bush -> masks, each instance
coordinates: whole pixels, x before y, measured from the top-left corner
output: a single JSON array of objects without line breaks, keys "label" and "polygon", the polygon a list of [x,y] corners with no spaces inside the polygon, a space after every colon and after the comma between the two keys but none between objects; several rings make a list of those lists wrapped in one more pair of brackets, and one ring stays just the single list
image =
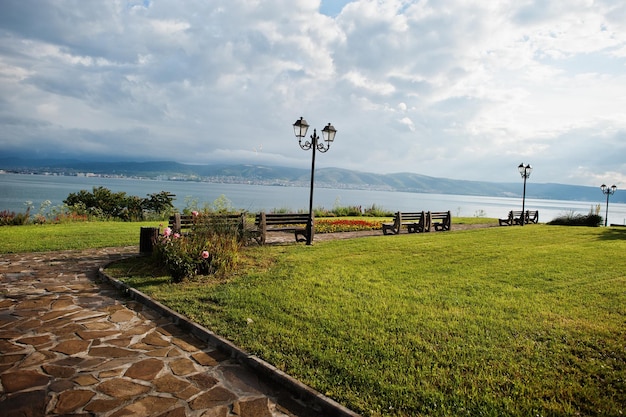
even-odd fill
[{"label": "bush", "polygon": [[0,212],[0,226],[15,225],[25,225],[29,221],[30,215],[30,206],[25,213],[20,213],[10,212],[6,210]]},{"label": "bush", "polygon": [[173,195],[165,191],[158,193],[148,195],[148,198],[142,198],[135,196],[129,196],[124,192],[119,192],[115,193],[104,187],[93,187],[92,192],[85,190],[81,190],[77,193],[70,193],[67,198],[63,201],[69,211],[79,215],[86,215],[101,220],[109,220],[114,219],[127,221],[142,220],[150,213],[158,215],[162,217],[167,216],[173,209]]},{"label": "bush", "polygon": [[239,252],[244,243],[245,239],[238,227],[217,221],[211,221],[212,217],[208,213],[202,214],[194,212],[194,226],[189,234],[184,236],[172,232],[171,228],[166,228],[155,244],[154,255],[157,261],[167,269],[175,282],[180,282],[186,279],[191,279],[198,275],[225,275],[233,271],[237,265],[239,257]]},{"label": "bush", "polygon": [[600,215],[592,213],[585,215],[579,214],[572,212],[566,214],[558,217],[554,219],[547,223],[549,225],[581,226],[597,227],[602,225],[603,219]]}]

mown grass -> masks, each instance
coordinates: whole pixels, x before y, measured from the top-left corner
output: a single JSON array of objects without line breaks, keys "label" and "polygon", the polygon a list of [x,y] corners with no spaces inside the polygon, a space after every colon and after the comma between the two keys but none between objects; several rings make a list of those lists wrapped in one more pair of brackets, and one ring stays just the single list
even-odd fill
[{"label": "mown grass", "polygon": [[226,283],[196,282],[175,285],[152,267],[148,258],[130,260],[111,267],[108,271],[290,374],[364,415],[433,415],[536,416],[559,415],[622,415],[626,402],[626,231],[615,228],[580,228],[536,225],[413,235],[385,236],[317,243],[312,246],[297,245],[247,248],[251,266]]},{"label": "mown grass", "polygon": [[9,226],[0,227],[0,253],[9,253],[47,251],[126,246],[139,245],[140,227],[158,227],[161,222],[110,222],[99,221],[95,222],[79,222],[56,224]]}]

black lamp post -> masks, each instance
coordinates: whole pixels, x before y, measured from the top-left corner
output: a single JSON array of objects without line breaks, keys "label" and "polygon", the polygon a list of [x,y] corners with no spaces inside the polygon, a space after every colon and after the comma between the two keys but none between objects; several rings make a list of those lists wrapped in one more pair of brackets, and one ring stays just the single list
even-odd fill
[{"label": "black lamp post", "polygon": [[609,187],[604,184],[602,184],[600,188],[601,188],[602,192],[606,195],[606,208],[605,221],[604,226],[606,227],[607,226],[608,216],[609,196],[614,194],[617,188],[616,185],[611,185],[613,186]]},{"label": "black lamp post", "polygon": [[336,130],[330,123],[322,129],[323,141],[319,141],[319,137],[314,128],[314,133],[310,137],[311,141],[302,139],[306,137],[307,130],[309,125],[302,117],[293,124],[295,136],[298,138],[299,146],[304,150],[312,150],[311,182],[310,187],[309,214],[307,229],[307,239],[306,244],[311,246],[314,234],[313,213],[313,196],[314,184],[315,160],[316,150],[324,153],[328,151],[332,142],[334,141]]},{"label": "black lamp post", "polygon": [[521,163],[518,167],[518,169],[524,181],[523,182],[523,194],[522,207],[521,222],[521,226],[525,225],[524,224],[525,218],[525,203],[526,183],[527,179],[530,175],[532,171],[532,167],[530,164],[524,165],[524,163]]}]

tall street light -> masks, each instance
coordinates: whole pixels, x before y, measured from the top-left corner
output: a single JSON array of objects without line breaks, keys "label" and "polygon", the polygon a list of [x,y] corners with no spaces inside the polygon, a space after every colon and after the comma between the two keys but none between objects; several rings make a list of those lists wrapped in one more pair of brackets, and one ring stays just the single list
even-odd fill
[{"label": "tall street light", "polygon": [[604,184],[602,184],[600,188],[601,188],[602,192],[606,195],[606,208],[605,221],[604,226],[606,227],[607,226],[608,216],[609,196],[614,194],[617,188],[616,185],[611,185],[613,186],[609,187]]},{"label": "tall street light", "polygon": [[323,141],[319,141],[319,137],[314,128],[314,133],[310,136],[310,140],[303,141],[306,135],[309,125],[302,117],[293,124],[295,136],[298,138],[299,146],[304,150],[312,150],[311,180],[310,187],[309,214],[307,229],[307,237],[306,244],[311,246],[314,234],[313,213],[313,196],[314,184],[315,162],[316,150],[324,153],[328,151],[332,142],[333,142],[336,134],[336,129],[330,123],[322,129],[322,133]]},{"label": "tall street light", "polygon": [[524,224],[525,218],[525,203],[526,183],[527,179],[530,175],[532,171],[532,167],[530,164],[524,165],[524,163],[521,163],[518,167],[518,169],[524,181],[523,184],[523,194],[522,207],[521,222],[521,226],[525,225]]}]

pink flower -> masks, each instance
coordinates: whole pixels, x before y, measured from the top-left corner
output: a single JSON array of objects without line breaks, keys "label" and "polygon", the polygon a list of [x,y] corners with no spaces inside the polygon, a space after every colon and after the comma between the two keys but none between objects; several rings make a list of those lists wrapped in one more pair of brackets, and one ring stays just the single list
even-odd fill
[{"label": "pink flower", "polygon": [[165,227],[163,234],[165,237],[169,237],[172,233],[172,229],[168,227],[166,229]]},{"label": "pink flower", "polygon": [[195,217],[199,215],[198,211],[192,211],[192,215]]},{"label": "pink flower", "polygon": [[178,233],[174,233],[173,237],[176,238],[176,239],[181,237],[182,236]]},{"label": "pink flower", "polygon": [[205,250],[205,252],[204,250],[201,254],[202,258],[207,259],[209,258],[209,252]]}]

